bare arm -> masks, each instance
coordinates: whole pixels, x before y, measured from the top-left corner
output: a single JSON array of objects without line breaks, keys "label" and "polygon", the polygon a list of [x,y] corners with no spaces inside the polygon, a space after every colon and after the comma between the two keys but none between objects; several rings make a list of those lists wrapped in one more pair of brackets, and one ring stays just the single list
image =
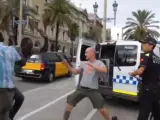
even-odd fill
[{"label": "bare arm", "polygon": [[81,72],[81,68],[72,68],[71,66],[67,67],[69,68],[69,70],[71,73],[77,75],[75,74],[80,74]]},{"label": "bare arm", "polygon": [[148,62],[150,55],[148,52],[147,54],[145,54],[141,55],[142,58],[142,62],[141,62],[139,67],[136,71],[129,73],[130,75],[136,77],[134,76],[141,75],[142,75],[147,67],[148,67]]},{"label": "bare arm", "polygon": [[81,68],[74,68],[69,65],[67,61],[63,61],[63,65],[64,63],[65,65],[69,70],[71,73],[77,75],[75,74],[80,74],[82,70]]},{"label": "bare arm", "polygon": [[87,64],[96,70],[96,71],[106,73],[108,72],[107,67],[102,63],[99,65],[95,65],[89,62],[86,62],[86,64]]},{"label": "bare arm", "polygon": [[97,71],[100,72],[107,73],[108,71],[107,67],[101,67],[94,65],[93,64],[93,68]]},{"label": "bare arm", "polygon": [[42,29],[38,29],[38,31],[40,34],[44,39],[44,44],[42,48],[41,47],[40,52],[47,52],[48,50],[48,38],[46,34]]},{"label": "bare arm", "polygon": [[141,67],[135,71],[129,74],[132,76],[142,75],[145,69],[144,67]]}]

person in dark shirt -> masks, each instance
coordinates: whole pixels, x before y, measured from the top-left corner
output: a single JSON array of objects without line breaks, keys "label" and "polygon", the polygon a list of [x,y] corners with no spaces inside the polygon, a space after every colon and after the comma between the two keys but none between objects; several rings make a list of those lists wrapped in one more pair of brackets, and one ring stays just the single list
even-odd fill
[{"label": "person in dark shirt", "polygon": [[[27,38],[22,39],[26,41],[27,41],[20,50],[20,53],[19,53],[22,58],[22,60],[15,63],[15,72],[17,72],[21,71],[21,69],[25,64],[28,58],[32,55],[33,52],[32,47],[33,49],[33,44],[31,39],[26,37]],[[11,110],[10,111],[9,115],[11,120],[13,120],[13,119],[21,107],[24,101],[24,96],[22,92],[17,89],[19,88],[15,87],[14,94],[14,101],[15,101]],[[44,39],[44,44],[42,48],[40,50],[41,53],[49,51],[48,50],[48,39],[47,35],[42,31],[44,30],[39,29],[38,31],[40,34]]]},{"label": "person in dark shirt", "polygon": [[160,120],[160,110],[159,106],[160,96],[160,77],[159,79],[160,73],[160,58],[156,55],[154,54],[153,50],[155,47],[157,43],[157,41],[153,38],[150,36],[148,36],[142,43],[144,54],[141,55],[142,58],[141,63],[139,67],[136,71],[129,73],[130,75],[135,77],[138,75],[142,77],[142,82],[140,90],[140,108],[138,118],[138,120],[148,120],[148,118],[150,114],[150,112],[152,112],[154,117],[154,120]]}]

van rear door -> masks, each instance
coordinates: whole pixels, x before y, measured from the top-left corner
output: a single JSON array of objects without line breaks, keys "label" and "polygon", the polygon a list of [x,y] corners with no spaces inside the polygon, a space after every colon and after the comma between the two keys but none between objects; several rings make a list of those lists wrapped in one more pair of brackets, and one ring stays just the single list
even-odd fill
[{"label": "van rear door", "polygon": [[138,82],[136,78],[130,76],[129,73],[130,72],[132,72],[137,69],[140,63],[140,62],[141,44],[139,42],[135,41],[120,41],[116,43],[115,58],[114,68],[113,77],[113,91],[117,93],[125,94],[135,96],[137,96],[137,92],[138,92],[137,88]]},{"label": "van rear door", "polygon": [[[77,45],[78,48],[77,49],[76,64],[75,66],[78,67],[80,66],[81,62],[85,62],[86,61],[85,54],[85,50],[89,47],[94,47],[95,49],[96,44],[97,43],[91,40],[89,40],[82,38],[80,38],[78,42],[78,47]],[[76,87],[79,83],[80,75],[76,75],[75,77],[75,81]]]}]

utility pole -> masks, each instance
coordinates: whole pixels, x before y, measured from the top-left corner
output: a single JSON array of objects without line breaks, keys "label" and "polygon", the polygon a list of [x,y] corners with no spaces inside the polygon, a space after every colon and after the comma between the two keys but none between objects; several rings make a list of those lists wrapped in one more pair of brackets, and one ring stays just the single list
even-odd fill
[{"label": "utility pole", "polygon": [[116,26],[116,16],[118,4],[115,0],[113,4],[112,7],[113,5],[114,17],[114,26]]},{"label": "utility pole", "polygon": [[96,1],[95,4],[93,6],[95,16],[94,20],[94,24],[96,27],[97,17],[97,13],[98,5]]},{"label": "utility pole", "polygon": [[106,40],[106,28],[107,14],[107,0],[104,0],[104,12],[103,25],[103,42],[107,41]]},{"label": "utility pole", "polygon": [[19,20],[18,33],[18,45],[20,46],[22,38],[22,16],[23,4],[23,0],[20,0],[20,11]]}]

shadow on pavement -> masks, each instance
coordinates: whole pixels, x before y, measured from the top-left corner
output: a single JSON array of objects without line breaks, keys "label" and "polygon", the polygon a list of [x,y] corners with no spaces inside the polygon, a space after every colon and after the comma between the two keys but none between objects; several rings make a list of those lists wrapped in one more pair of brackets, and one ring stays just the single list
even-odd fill
[{"label": "shadow on pavement", "polygon": [[140,103],[129,100],[127,100],[119,98],[113,98],[109,99],[105,99],[106,104],[110,106],[114,106],[119,108],[123,108],[135,110],[138,110],[139,106],[139,104]]}]

